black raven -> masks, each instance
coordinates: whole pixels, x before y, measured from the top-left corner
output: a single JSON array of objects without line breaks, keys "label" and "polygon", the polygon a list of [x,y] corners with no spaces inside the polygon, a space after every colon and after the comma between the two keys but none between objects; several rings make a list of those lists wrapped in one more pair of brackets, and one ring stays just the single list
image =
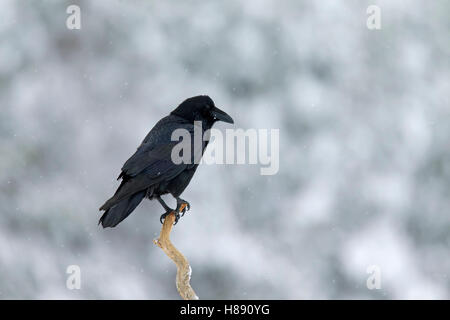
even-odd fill
[{"label": "black raven", "polygon": [[[99,221],[103,227],[114,227],[127,217],[140,203],[144,197],[151,199],[157,199],[166,211],[160,218],[161,222],[170,212],[175,211],[176,217],[175,223],[190,207],[189,203],[180,197],[192,178],[197,168],[199,159],[194,158],[202,155],[209,142],[202,139],[206,130],[210,129],[216,121],[222,121],[230,123],[234,123],[230,116],[215,106],[213,100],[208,96],[197,96],[188,99],[183,102],[167,116],[161,119],[147,135],[137,150],[124,164],[118,179],[122,179],[121,183],[113,197],[108,200],[100,207],[100,211],[105,210]],[[178,164],[172,160],[172,150],[180,141],[172,141],[172,132],[177,129],[185,129],[191,136],[192,151],[190,161],[184,161]],[[177,202],[177,207],[174,211],[161,199],[161,195],[171,193]],[[201,124],[201,153],[194,151],[194,130],[196,133]]]}]

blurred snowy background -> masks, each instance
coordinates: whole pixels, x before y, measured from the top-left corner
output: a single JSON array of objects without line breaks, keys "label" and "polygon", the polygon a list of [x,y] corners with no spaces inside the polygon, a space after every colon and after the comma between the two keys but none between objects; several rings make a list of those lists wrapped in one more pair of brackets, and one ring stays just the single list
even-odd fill
[{"label": "blurred snowy background", "polygon": [[[157,121],[190,95],[208,94],[235,119],[235,128],[280,128],[280,171],[277,176],[260,176],[258,166],[216,165],[200,167],[183,197],[191,202],[192,209],[175,228],[171,239],[190,261],[193,269],[192,285],[202,299],[335,299],[450,298],[450,141],[449,68],[450,46],[449,1],[301,1],[297,0],[201,1],[28,1],[0,0],[0,298],[36,299],[108,299],[179,299],[175,286],[175,266],[151,241],[159,235],[161,207],[157,202],[144,201],[138,209],[115,229],[98,228],[99,206],[116,191],[118,170]],[[381,7],[382,30],[366,29],[366,7],[372,3]],[[66,7],[77,3],[81,8],[81,30],[66,29]],[[81,266],[81,290],[66,289],[66,267],[73,264]],[[381,267],[381,290],[368,290],[366,268],[373,265]],[[219,124],[221,131],[230,126]]]}]

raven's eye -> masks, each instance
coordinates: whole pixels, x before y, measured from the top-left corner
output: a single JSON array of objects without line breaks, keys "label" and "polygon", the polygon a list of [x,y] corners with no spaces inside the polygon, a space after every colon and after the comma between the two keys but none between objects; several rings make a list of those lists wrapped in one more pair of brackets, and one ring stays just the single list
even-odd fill
[{"label": "raven's eye", "polygon": [[210,114],[211,108],[208,104],[204,104],[201,109],[201,112],[203,116],[208,116]]}]

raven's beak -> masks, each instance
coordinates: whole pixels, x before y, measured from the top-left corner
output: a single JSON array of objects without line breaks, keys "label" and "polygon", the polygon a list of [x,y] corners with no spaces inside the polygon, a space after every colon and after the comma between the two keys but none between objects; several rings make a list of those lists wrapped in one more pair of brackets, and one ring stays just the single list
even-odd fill
[{"label": "raven's beak", "polygon": [[216,107],[213,107],[212,111],[211,109],[211,113],[215,120],[222,121],[228,123],[234,124],[234,121],[228,114]]}]

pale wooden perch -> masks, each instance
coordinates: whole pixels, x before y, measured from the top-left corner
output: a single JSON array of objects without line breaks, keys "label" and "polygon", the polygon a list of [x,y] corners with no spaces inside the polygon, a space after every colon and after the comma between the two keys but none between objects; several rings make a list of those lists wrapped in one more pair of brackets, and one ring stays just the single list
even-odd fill
[{"label": "pale wooden perch", "polygon": [[154,242],[157,245],[164,251],[169,258],[173,260],[177,267],[176,284],[177,289],[181,297],[185,300],[197,300],[199,299],[192,288],[190,284],[191,272],[192,271],[188,261],[178,249],[171,243],[170,238],[170,233],[172,229],[175,219],[175,213],[171,212],[165,219],[160,233],[159,239],[155,239]]}]

